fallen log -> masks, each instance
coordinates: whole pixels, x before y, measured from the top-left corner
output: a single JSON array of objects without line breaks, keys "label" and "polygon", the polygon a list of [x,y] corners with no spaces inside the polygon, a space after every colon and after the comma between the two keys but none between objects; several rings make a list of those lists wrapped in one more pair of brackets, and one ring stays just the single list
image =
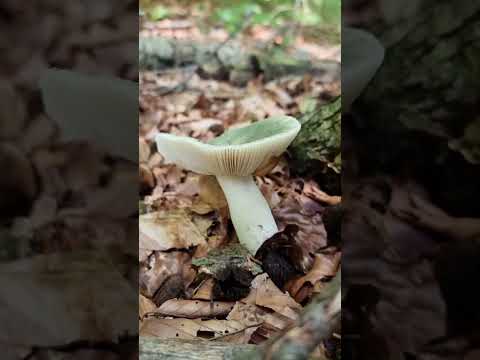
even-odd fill
[{"label": "fallen log", "polygon": [[257,353],[257,347],[254,345],[239,345],[226,343],[207,341],[197,341],[166,339],[161,339],[145,337],[141,337],[139,341],[140,360],[156,360],[160,359],[165,360],[232,360],[248,356],[250,360],[255,360],[249,355]]},{"label": "fallen log", "polygon": [[139,66],[141,71],[151,70],[156,71],[176,67],[197,66],[197,71],[201,76],[223,80],[227,80],[236,85],[242,86],[261,73],[267,81],[273,79],[292,74],[311,74],[322,78],[324,82],[340,81],[340,63],[333,61],[314,61],[304,54],[297,54],[291,55],[278,48],[261,47],[256,49],[247,49],[237,41],[233,40],[222,43],[203,43],[182,41],[157,37],[140,37],[139,42]]},{"label": "fallen log", "polygon": [[331,102],[321,106],[311,114],[307,114],[300,119],[302,123],[302,128],[296,139],[289,148],[289,152],[291,156],[291,166],[298,174],[308,174],[316,179],[327,193],[337,195],[341,193],[340,185],[341,155],[341,97],[338,97]]}]

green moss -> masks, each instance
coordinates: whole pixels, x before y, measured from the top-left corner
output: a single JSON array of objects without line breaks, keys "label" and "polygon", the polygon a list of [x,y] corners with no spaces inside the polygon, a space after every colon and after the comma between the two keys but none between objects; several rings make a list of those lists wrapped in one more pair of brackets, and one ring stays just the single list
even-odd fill
[{"label": "green moss", "polygon": [[332,169],[339,174],[341,163],[341,98],[339,97],[330,103],[323,106],[311,113],[304,115],[300,120],[302,124],[302,128],[299,134],[292,144],[289,150],[292,156],[292,164],[295,170],[301,173],[310,172],[310,173],[323,172],[327,169]]},{"label": "green moss", "polygon": [[261,267],[250,259],[250,255],[246,249],[238,243],[225,248],[215,249],[209,252],[206,257],[195,259],[192,260],[192,264],[196,266],[205,268],[214,275],[222,272],[225,268],[230,267],[242,268],[255,275],[262,273],[263,271]]}]

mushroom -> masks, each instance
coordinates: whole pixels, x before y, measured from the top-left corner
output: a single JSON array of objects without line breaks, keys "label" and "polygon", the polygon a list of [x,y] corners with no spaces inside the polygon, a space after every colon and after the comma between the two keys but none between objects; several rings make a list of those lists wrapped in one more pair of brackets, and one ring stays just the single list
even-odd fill
[{"label": "mushroom", "polygon": [[204,143],[192,138],[163,133],[157,134],[156,139],[158,151],[164,156],[166,163],[172,163],[189,170],[206,175],[215,175],[225,195],[230,212],[230,216],[240,242],[254,255],[265,241],[279,231],[268,204],[254,181],[253,176],[257,170],[267,168],[272,159],[281,155],[287,148],[299,132],[301,125],[295,118],[286,116],[276,116],[247,126],[228,130],[220,136],[212,140],[208,143]]}]

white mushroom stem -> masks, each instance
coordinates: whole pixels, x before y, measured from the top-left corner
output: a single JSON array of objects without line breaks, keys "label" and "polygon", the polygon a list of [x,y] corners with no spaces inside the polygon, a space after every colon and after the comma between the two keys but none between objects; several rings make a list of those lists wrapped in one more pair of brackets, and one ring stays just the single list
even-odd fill
[{"label": "white mushroom stem", "polygon": [[218,181],[223,190],[229,206],[230,216],[240,242],[254,255],[262,244],[268,239],[278,232],[278,228],[274,219],[269,205],[257,186],[252,176],[217,176]]}]

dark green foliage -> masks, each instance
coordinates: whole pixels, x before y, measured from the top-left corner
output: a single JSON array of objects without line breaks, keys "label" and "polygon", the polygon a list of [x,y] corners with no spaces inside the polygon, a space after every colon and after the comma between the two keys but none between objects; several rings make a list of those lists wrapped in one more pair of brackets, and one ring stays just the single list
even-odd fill
[{"label": "dark green foliage", "polygon": [[[300,2],[295,0],[230,0],[214,0],[210,1],[179,1],[187,6],[194,5],[201,13],[209,14],[208,20],[227,29],[231,34],[236,33],[251,25],[265,25],[277,28],[295,22],[305,26],[325,26],[329,28],[339,30],[341,18],[341,0],[308,0]],[[152,21],[158,21],[170,17],[172,13],[169,8],[159,0],[140,0],[140,15]]]},{"label": "dark green foliage", "polygon": [[288,22],[294,21],[306,25],[339,25],[341,17],[341,0],[311,0],[300,3],[294,0],[279,0],[275,1],[267,0],[254,1],[250,0],[243,0],[231,1],[219,0],[214,2],[216,3],[216,10],[214,14],[214,19],[221,22],[226,28],[232,32],[236,32],[247,22],[252,25],[257,24],[273,26],[281,26]]}]

